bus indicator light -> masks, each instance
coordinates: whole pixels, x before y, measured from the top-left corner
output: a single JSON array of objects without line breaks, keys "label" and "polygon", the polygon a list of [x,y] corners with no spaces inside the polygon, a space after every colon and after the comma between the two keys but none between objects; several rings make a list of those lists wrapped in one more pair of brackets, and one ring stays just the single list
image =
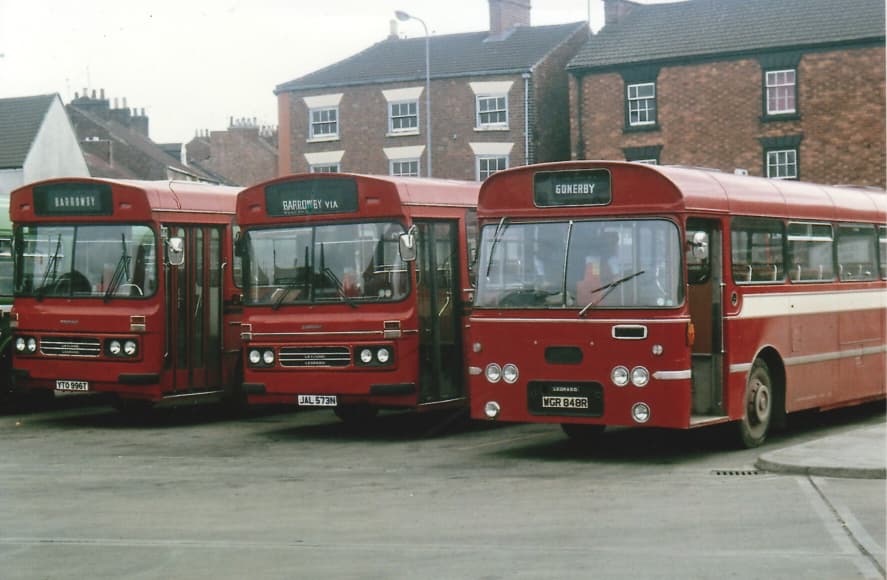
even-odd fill
[{"label": "bus indicator light", "polygon": [[695,334],[696,336],[695,325],[690,321],[687,326],[686,335],[687,342],[687,346],[692,347],[695,342]]},{"label": "bus indicator light", "polygon": [[660,356],[663,354],[664,350],[662,345],[660,344],[654,344],[652,348],[652,354],[655,356]]}]

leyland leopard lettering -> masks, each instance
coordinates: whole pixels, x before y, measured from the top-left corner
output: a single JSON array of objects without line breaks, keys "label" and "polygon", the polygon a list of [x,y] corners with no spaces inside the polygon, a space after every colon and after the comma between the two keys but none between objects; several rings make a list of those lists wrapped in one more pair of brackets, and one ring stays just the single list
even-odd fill
[{"label": "leyland leopard lettering", "polygon": [[236,397],[239,391],[239,292],[232,279],[240,264],[234,262],[232,230],[237,189],[191,182],[78,179],[51,179],[12,191],[10,212],[14,223],[15,303],[10,320],[13,327],[13,375],[17,387],[60,392],[111,392],[122,409],[143,408],[157,403],[172,404],[203,398]]},{"label": "leyland leopard lettering", "polygon": [[848,405],[885,397],[885,308],[887,304],[887,197],[883,191],[769,180],[695,169],[584,161],[521,167],[497,173],[483,183],[479,198],[480,246],[476,295],[467,332],[471,416],[487,420],[560,423],[569,436],[587,438],[612,425],[687,428],[733,421],[739,441],[747,447],[762,444],[770,428],[792,411]]},{"label": "leyland leopard lettering", "polygon": [[367,420],[381,407],[422,409],[466,403],[462,333],[465,306],[472,298],[469,264],[476,228],[474,218],[479,183],[343,174],[306,174],[288,176],[250,187],[240,194],[237,207],[238,225],[243,228],[237,247],[244,266],[244,388],[251,403],[287,403],[307,407],[330,407],[344,420]]}]

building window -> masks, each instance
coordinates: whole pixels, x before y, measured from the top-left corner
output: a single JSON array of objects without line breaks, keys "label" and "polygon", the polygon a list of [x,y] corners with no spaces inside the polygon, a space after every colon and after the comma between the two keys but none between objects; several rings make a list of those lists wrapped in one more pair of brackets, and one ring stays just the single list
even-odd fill
[{"label": "building window", "polygon": [[631,162],[657,165],[660,163],[661,145],[652,145],[654,146],[632,147],[623,148],[623,152],[625,156],[625,160]]},{"label": "building window", "polygon": [[781,149],[779,150],[770,150],[766,152],[766,174],[768,178],[783,179],[798,179],[798,154],[797,149]]},{"label": "building window", "polygon": [[312,109],[309,111],[310,119],[310,133],[309,138],[313,140],[318,139],[331,139],[338,138],[338,106],[334,107]]},{"label": "building window", "polygon": [[626,87],[626,92],[628,119],[628,126],[634,127],[655,125],[657,123],[656,106],[656,83],[652,82],[643,83],[629,84]]},{"label": "building window", "polygon": [[336,173],[340,172],[340,163],[333,163],[331,164],[323,164],[311,165],[308,170],[312,173]]},{"label": "building window", "polygon": [[389,103],[389,133],[418,133],[418,101],[411,101],[409,102],[395,102]]},{"label": "building window", "polygon": [[766,115],[778,115],[793,114],[797,112],[796,103],[797,86],[796,81],[796,69],[786,69],[784,70],[773,70],[765,72]]},{"label": "building window", "polygon": [[486,156],[482,157],[477,157],[477,171],[478,181],[482,181],[494,173],[508,168],[508,156]]},{"label": "building window", "polygon": [[505,95],[495,96],[479,96],[476,97],[477,118],[476,119],[476,128],[481,129],[497,128],[496,129],[508,128],[508,116],[507,99]]},{"label": "building window", "polygon": [[403,159],[401,160],[393,160],[389,162],[389,173],[393,176],[403,176],[418,177],[420,173],[419,159]]}]

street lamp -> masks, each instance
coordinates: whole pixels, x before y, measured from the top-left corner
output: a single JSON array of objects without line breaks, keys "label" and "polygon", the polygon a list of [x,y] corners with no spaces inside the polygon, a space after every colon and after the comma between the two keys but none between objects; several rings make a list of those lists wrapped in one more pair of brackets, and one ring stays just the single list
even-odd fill
[{"label": "street lamp", "polygon": [[412,19],[418,21],[423,27],[425,34],[425,67],[426,85],[425,89],[426,103],[426,128],[427,166],[426,173],[428,177],[432,177],[432,147],[431,124],[431,107],[430,80],[430,38],[428,28],[425,22],[419,18],[403,11],[397,10],[394,14],[398,20],[404,22]]}]

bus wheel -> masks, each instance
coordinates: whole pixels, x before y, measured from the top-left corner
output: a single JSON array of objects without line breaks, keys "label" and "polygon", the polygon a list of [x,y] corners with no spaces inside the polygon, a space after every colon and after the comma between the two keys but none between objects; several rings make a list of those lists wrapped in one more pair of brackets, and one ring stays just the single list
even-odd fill
[{"label": "bus wheel", "polygon": [[353,426],[358,426],[365,425],[373,420],[378,413],[378,408],[367,405],[344,405],[335,407],[334,412],[344,423]]},{"label": "bus wheel", "polygon": [[561,427],[564,433],[573,441],[584,444],[590,444],[596,442],[605,429],[605,425],[587,424],[563,423]]},{"label": "bus wheel", "polygon": [[761,445],[765,440],[769,430],[771,420],[773,399],[773,385],[767,364],[763,360],[759,359],[754,363],[749,376],[744,399],[744,415],[738,424],[740,443],[747,448],[752,448]]}]

